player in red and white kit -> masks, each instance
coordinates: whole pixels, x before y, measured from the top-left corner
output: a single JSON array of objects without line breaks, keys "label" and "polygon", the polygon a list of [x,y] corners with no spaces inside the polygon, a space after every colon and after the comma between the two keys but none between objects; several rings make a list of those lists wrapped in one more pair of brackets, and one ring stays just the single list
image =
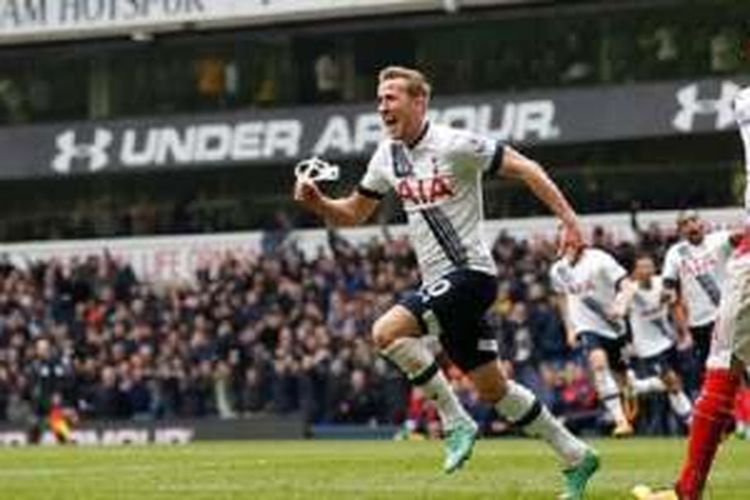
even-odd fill
[{"label": "player in red and white kit", "polygon": [[707,478],[723,435],[733,424],[733,407],[736,395],[747,368],[750,364],[750,181],[750,91],[749,87],[739,92],[734,101],[734,111],[744,145],[747,175],[745,197],[746,216],[744,234],[728,262],[727,277],[723,287],[717,322],[714,330],[702,389],[694,408],[687,452],[680,474],[673,488],[668,490],[654,491],[644,486],[638,486],[632,491],[638,500],[701,500]]}]

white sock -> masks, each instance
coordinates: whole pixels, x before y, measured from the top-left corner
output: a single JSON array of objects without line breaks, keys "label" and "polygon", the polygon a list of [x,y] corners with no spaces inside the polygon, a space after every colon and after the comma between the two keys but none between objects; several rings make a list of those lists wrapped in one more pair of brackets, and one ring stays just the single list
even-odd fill
[{"label": "white sock", "polygon": [[692,404],[690,400],[687,396],[684,391],[678,391],[676,392],[669,392],[668,397],[671,407],[674,412],[681,420],[686,421],[690,418],[692,411]]},{"label": "white sock", "polygon": [[666,386],[660,378],[655,376],[638,379],[632,371],[628,371],[628,381],[636,395],[647,394],[657,392],[666,392]]},{"label": "white sock", "polygon": [[594,370],[594,383],[597,393],[605,408],[617,423],[622,422],[626,420],[620,396],[620,390],[610,370],[605,368],[604,370]]},{"label": "white sock", "polygon": [[588,448],[586,444],[571,433],[542,405],[529,389],[512,381],[508,381],[508,389],[506,395],[495,404],[495,409],[513,423],[522,426],[525,432],[532,436],[540,437],[546,441],[567,466],[572,466],[577,464],[583,459]]},{"label": "white sock", "polygon": [[434,356],[420,339],[411,337],[402,337],[391,343],[382,353],[399,367],[415,385],[419,385],[426,397],[434,401],[442,422],[444,429],[450,429],[458,423],[470,423],[475,425],[472,419],[461,405],[446,378],[437,365]]}]

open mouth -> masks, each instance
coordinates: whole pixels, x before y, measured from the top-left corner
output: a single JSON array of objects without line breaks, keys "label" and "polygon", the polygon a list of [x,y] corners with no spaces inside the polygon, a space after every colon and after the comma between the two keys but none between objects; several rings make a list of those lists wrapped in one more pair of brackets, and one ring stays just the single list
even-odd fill
[{"label": "open mouth", "polygon": [[396,125],[398,121],[395,117],[391,116],[383,116],[383,121],[386,126],[386,127],[391,128]]}]

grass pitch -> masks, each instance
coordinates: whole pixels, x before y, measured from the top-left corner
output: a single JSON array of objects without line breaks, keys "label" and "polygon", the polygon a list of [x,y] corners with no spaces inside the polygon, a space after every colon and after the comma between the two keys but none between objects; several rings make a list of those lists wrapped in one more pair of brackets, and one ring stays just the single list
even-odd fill
[{"label": "grass pitch", "polygon": [[[391,500],[554,499],[559,482],[555,460],[541,443],[529,440],[486,440],[478,443],[474,457],[463,470],[452,476],[444,476],[440,471],[442,452],[440,442],[332,442],[328,441],[234,442],[169,447],[163,446],[119,448],[33,448],[0,450],[0,498],[7,500],[121,500],[210,500],[237,499],[259,500],[386,499]],[[683,440],[642,440],[594,442],[603,457],[603,467],[592,482],[588,498],[604,500],[628,499],[631,486],[638,482],[666,484],[675,476],[685,445]],[[707,497],[711,500],[750,499],[750,443],[732,440],[723,448],[713,474]]]}]

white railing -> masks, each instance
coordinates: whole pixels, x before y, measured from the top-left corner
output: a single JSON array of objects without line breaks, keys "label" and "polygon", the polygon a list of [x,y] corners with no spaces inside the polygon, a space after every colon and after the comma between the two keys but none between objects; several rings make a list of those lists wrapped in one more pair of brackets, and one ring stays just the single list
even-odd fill
[{"label": "white railing", "polygon": [[[49,241],[0,244],[0,253],[5,253],[15,265],[24,266],[33,261],[55,259],[67,262],[94,254],[101,255],[108,252],[118,260],[130,263],[139,278],[152,281],[192,280],[197,267],[215,262],[228,253],[240,256],[256,255],[261,252],[262,231],[224,233],[207,235],[185,235],[58,241]],[[490,245],[503,229],[515,238],[529,239],[538,236],[553,237],[558,222],[553,217],[531,217],[487,221],[484,225],[484,239]],[[616,238],[628,240],[633,238],[630,222],[630,215],[626,213],[614,213],[582,216],[583,222],[589,230],[598,224]],[[327,251],[328,246],[326,231],[321,229],[293,231],[288,237],[288,242],[296,245],[308,256],[316,255],[320,250]],[[699,212],[714,227],[725,227],[738,224],[742,219],[742,210],[737,208],[707,209]],[[652,223],[657,223],[666,229],[673,228],[678,211],[652,211],[640,213],[638,218],[642,229]],[[340,234],[354,244],[364,243],[374,238],[382,238],[382,228],[375,225],[341,230]],[[406,226],[398,225],[388,228],[391,235],[397,237],[408,235]]]}]

